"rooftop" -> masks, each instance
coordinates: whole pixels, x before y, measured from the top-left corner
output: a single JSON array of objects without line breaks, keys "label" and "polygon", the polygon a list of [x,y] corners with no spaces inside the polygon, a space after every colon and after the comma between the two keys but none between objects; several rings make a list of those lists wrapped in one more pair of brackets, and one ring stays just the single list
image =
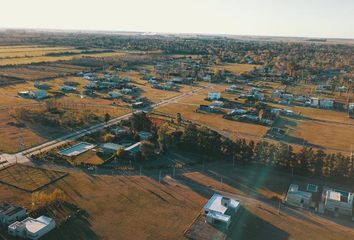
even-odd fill
[{"label": "rooftop", "polygon": [[[214,194],[209,200],[205,206],[204,208],[210,211],[211,211],[223,214],[227,211],[228,208],[222,204],[222,198],[223,200],[224,196],[218,194]],[[240,204],[239,201],[229,198],[230,202],[229,203],[229,207],[233,208],[237,208]]]}]

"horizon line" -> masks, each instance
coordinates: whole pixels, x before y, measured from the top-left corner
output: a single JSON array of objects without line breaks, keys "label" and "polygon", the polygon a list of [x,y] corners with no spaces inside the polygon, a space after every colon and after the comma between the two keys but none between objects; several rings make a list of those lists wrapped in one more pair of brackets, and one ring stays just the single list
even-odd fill
[{"label": "horizon line", "polygon": [[[158,35],[195,35],[208,36],[239,37],[272,38],[285,38],[292,39],[290,38],[302,39],[335,40],[354,40],[354,38],[348,37],[330,37],[308,36],[274,35],[266,35],[244,34],[217,33],[200,33],[196,32],[192,33],[174,32],[169,32],[147,31],[125,30],[110,30],[88,29],[78,29],[56,28],[36,28],[28,27],[30,28],[23,27],[25,28],[7,27],[0,27],[0,31],[14,30],[15,31],[30,31],[53,32],[67,32],[76,33],[74,32],[81,33],[99,33],[103,34],[122,33],[141,34],[148,33]],[[148,34],[144,36],[149,36]],[[152,36],[154,35],[149,35]]]}]

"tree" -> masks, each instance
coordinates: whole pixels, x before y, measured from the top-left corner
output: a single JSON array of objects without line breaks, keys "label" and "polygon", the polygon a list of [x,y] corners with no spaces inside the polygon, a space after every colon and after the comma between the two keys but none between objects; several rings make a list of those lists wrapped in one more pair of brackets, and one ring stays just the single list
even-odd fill
[{"label": "tree", "polygon": [[107,112],[104,116],[104,121],[106,125],[107,125],[109,121],[111,118],[110,114],[108,113]]},{"label": "tree", "polygon": [[105,143],[109,142],[112,142],[115,138],[115,136],[114,135],[110,133],[106,133],[102,138],[103,142],[107,142]]},{"label": "tree", "polygon": [[158,138],[157,140],[159,145],[160,151],[164,152],[167,148],[168,146],[171,142],[171,137],[168,133],[169,129],[169,125],[168,123],[164,123],[164,124],[160,126],[157,132]]},{"label": "tree", "polygon": [[143,141],[140,146],[140,150],[143,158],[146,160],[147,160],[153,156],[154,155],[155,145],[152,143],[148,141]]},{"label": "tree", "polygon": [[123,157],[125,153],[125,149],[123,148],[118,148],[116,152],[116,157],[119,158]]},{"label": "tree", "polygon": [[181,125],[182,119],[181,113],[177,113],[176,116],[178,126],[179,125]]},{"label": "tree", "polygon": [[130,124],[133,132],[146,131],[150,131],[152,126],[152,122],[151,121],[147,116],[145,112],[141,112],[137,113],[134,113],[130,119]]}]

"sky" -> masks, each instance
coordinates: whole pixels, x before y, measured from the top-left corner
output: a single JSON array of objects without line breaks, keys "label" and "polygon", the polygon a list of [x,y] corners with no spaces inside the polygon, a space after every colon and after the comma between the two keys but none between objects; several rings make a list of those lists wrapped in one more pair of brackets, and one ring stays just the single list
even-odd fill
[{"label": "sky", "polygon": [[116,31],[131,31],[169,33],[194,33],[270,36],[288,36],[334,38],[354,38],[354,0],[124,0],[0,0],[0,28],[29,28],[52,29]]}]

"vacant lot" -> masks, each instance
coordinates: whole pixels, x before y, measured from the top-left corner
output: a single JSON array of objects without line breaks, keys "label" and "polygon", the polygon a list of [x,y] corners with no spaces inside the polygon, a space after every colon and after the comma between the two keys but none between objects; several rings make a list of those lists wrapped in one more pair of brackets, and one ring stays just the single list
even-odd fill
[{"label": "vacant lot", "polygon": [[70,51],[71,52],[80,52],[80,50],[75,50],[74,48],[70,47],[56,47],[34,46],[1,46],[0,49],[0,59],[20,58],[29,57],[36,57],[45,55],[49,53],[58,53]]},{"label": "vacant lot", "polygon": [[[61,61],[67,61],[72,60],[76,58],[87,57],[115,57],[125,55],[125,53],[123,52],[107,52],[103,53],[99,53],[77,54],[73,55],[53,56],[46,56],[43,54],[39,56],[27,56],[11,58],[7,57],[8,58],[1,59],[0,66],[15,65],[30,64],[35,63],[48,62],[46,63]],[[67,50],[61,50],[64,52]]]},{"label": "vacant lot", "polygon": [[[88,221],[85,226],[74,224],[70,227],[71,231],[59,231],[58,235],[50,239],[183,239],[183,232],[198,214],[201,207],[205,201],[205,199],[187,187],[178,184],[173,181],[166,180],[164,184],[160,184],[156,181],[148,177],[100,176],[89,176],[85,174],[71,173],[70,175],[59,181],[53,186],[48,187],[50,192],[55,188],[61,189],[68,195],[68,200],[74,203],[81,208],[87,211],[88,215]],[[8,201],[30,207],[31,194],[25,194],[15,189],[0,185],[0,201]],[[86,231],[81,231],[84,227]]]},{"label": "vacant lot", "polygon": [[225,70],[236,74],[240,74],[249,72],[253,70],[258,67],[259,67],[259,65],[247,64],[222,64],[224,65],[219,65],[214,67],[215,70]]},{"label": "vacant lot", "polygon": [[86,68],[68,64],[52,63],[50,64],[45,64],[29,66],[12,67],[8,67],[0,69],[0,75],[14,77],[28,81],[45,80],[52,78],[73,74],[78,73],[76,72],[84,71]]},{"label": "vacant lot", "polygon": [[245,138],[249,140],[258,140],[262,138],[266,133],[269,128],[261,125],[253,124],[228,120],[224,119],[222,114],[208,113],[200,113],[196,112],[200,104],[204,104],[208,105],[212,102],[205,100],[209,91],[222,91],[225,89],[225,85],[211,85],[208,89],[195,93],[174,103],[158,108],[156,112],[166,113],[175,116],[177,112],[181,113],[183,119],[192,121],[207,126],[224,134],[224,135],[234,139],[237,137]]},{"label": "vacant lot", "polygon": [[33,192],[50,184],[66,176],[67,174],[62,172],[42,169],[28,166],[24,165],[17,164],[0,170],[0,184],[4,184],[28,192]]},{"label": "vacant lot", "polygon": [[273,106],[289,109],[301,114],[302,117],[286,118],[282,121],[278,122],[278,126],[289,130],[288,135],[290,137],[283,139],[290,143],[302,145],[304,144],[318,148],[321,148],[333,152],[340,152],[349,153],[354,143],[354,139],[350,136],[354,136],[354,120],[349,118],[347,114],[348,113],[329,110],[305,107],[292,107],[277,105]]}]

